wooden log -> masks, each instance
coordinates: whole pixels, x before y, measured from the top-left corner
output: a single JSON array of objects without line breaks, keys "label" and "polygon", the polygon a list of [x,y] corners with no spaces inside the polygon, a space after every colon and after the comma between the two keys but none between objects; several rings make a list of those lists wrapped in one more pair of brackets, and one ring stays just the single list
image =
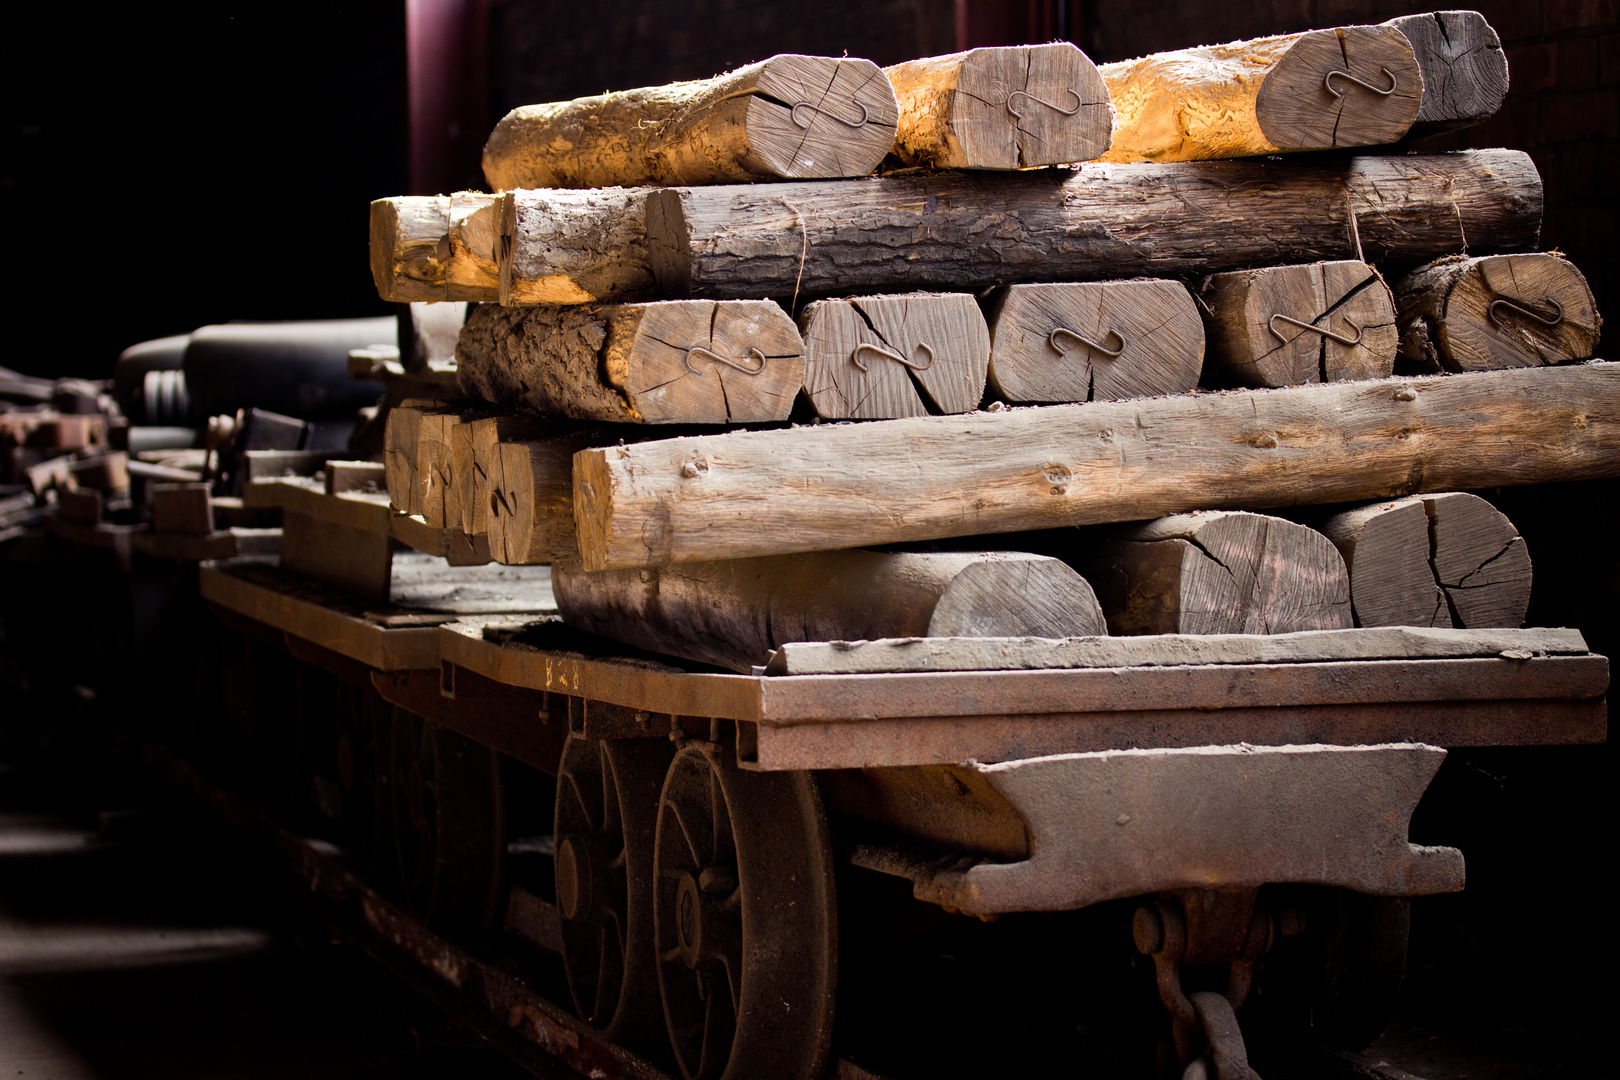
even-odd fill
[{"label": "wooden log", "polygon": [[1411,132],[1415,137],[1475,125],[1495,115],[1503,103],[1509,87],[1508,64],[1497,33],[1479,11],[1455,10],[1410,15],[1393,19],[1384,24],[1400,30],[1411,43],[1423,80],[1422,103]]},{"label": "wooden log", "polygon": [[1491,150],[1441,155],[1362,157],[1310,163],[1261,161],[1117,165],[1090,163],[1071,171],[1051,170],[992,176],[970,172],[858,180],[837,184],[663,189],[647,196],[647,226],[653,267],[664,295],[722,298],[847,295],[903,288],[969,291],[1015,282],[1100,280],[1209,273],[1254,266],[1357,257],[1414,264],[1466,248],[1480,254],[1530,250],[1537,243],[1542,201],[1540,179],[1528,156],[1519,151]]},{"label": "wooden log", "polygon": [[1110,148],[1114,115],[1108,90],[1091,59],[1069,42],[1043,44],[982,48],[901,63],[884,69],[900,104],[898,126],[892,152],[905,166],[933,168],[1013,169],[1093,160]]},{"label": "wooden log", "polygon": [[1072,536],[1063,557],[1093,585],[1106,616],[1110,633],[1119,635],[1164,634],[1282,633],[1349,628],[1352,624],[1349,574],[1337,548],[1321,533],[1284,519],[1246,512],[1213,511],[1172,515],[1108,533]]},{"label": "wooden log", "polygon": [[575,462],[575,513],[585,567],[601,569],[894,543],[1142,519],[1197,509],[1256,509],[1620,475],[1620,365],[1595,362],[1586,365],[1165,397],[1149,400],[1032,407],[949,417],[922,417],[872,424],[826,425],[666,440],[583,451]]},{"label": "wooden log", "polygon": [[1406,134],[1422,108],[1423,80],[1411,44],[1399,30],[1389,26],[1349,26],[1162,53],[1099,67],[1112,95],[1117,114],[1113,144],[1102,160],[1119,162],[1203,160],[1394,143]]},{"label": "wooden log", "polygon": [[387,490],[394,508],[405,514],[426,516],[431,507],[442,521],[445,491],[450,483],[450,432],[463,417],[477,414],[477,408],[463,401],[449,402],[430,399],[409,399],[389,410],[384,431],[384,461]]},{"label": "wooden log", "polygon": [[151,520],[153,532],[197,535],[206,535],[214,531],[213,514],[210,485],[203,483],[158,483],[151,486],[152,507]]},{"label": "wooden log", "polygon": [[397,359],[405,373],[415,376],[429,375],[432,371],[453,365],[459,332],[466,319],[468,306],[464,301],[416,302],[398,305]]},{"label": "wooden log", "polygon": [[803,385],[816,414],[827,419],[897,417],[966,412],[977,408],[983,398],[990,351],[988,328],[976,302],[970,295],[913,293],[813,302],[800,314],[805,353]]},{"label": "wooden log", "polygon": [[1559,363],[1593,356],[1603,323],[1587,280],[1574,265],[1555,252],[1485,257],[1451,256],[1407,273],[1396,285],[1401,363],[1420,372],[1472,371]]},{"label": "wooden log", "polygon": [[381,463],[366,461],[327,460],[324,464],[324,489],[327,496],[350,492],[378,493],[386,490],[386,466]]},{"label": "wooden log", "polygon": [[490,555],[496,562],[508,565],[526,565],[578,560],[578,547],[573,517],[573,460],[575,453],[606,441],[606,435],[598,430],[533,441],[501,442],[496,447],[488,484],[489,496],[485,518]]},{"label": "wooden log", "polygon": [[556,424],[537,417],[518,415],[501,415],[473,419],[456,427],[452,432],[452,487],[460,504],[459,527],[469,536],[485,535],[488,531],[487,517],[490,503],[491,477],[499,473],[497,462],[500,443],[538,439],[548,434]]},{"label": "wooden log", "polygon": [[588,420],[644,424],[765,422],[786,420],[805,377],[805,348],[791,317],[773,301],[714,301],[690,300],[601,306],[548,306],[523,309],[481,307],[469,318],[458,347],[460,381],[465,393],[503,405]]},{"label": "wooden log", "polygon": [[129,460],[127,453],[119,450],[72,461],[67,467],[67,486],[77,489],[95,489],[109,495],[126,491],[130,488]]},{"label": "wooden log", "polygon": [[1000,291],[989,305],[990,347],[989,384],[1000,397],[1013,402],[1070,402],[1148,397],[1191,390],[1198,385],[1205,349],[1204,323],[1184,285],[1157,278],[1114,282],[1016,285]]},{"label": "wooden log", "polygon": [[514,109],[495,125],[483,152],[485,180],[497,191],[519,188],[591,188],[618,185],[731,183],[774,178],[829,178],[868,175],[882,162],[893,143],[898,110],[894,92],[883,72],[869,60],[782,54],[711,79],[644,88]]},{"label": "wooden log", "polygon": [[802,555],[696,563],[654,571],[583,572],[574,564],[553,567],[553,587],[564,621],[577,628],[655,651],[748,672],[785,642],[871,639],[889,637],[1067,637],[1107,633],[1095,595],[1084,579],[1057,559],[1022,553],[890,553],[839,551]]},{"label": "wooden log", "polygon": [[1376,503],[1335,514],[1312,523],[1336,545],[1348,568],[1355,625],[1366,627],[1405,626],[1430,627],[1452,627],[1445,595],[1434,578],[1430,557],[1429,519],[1421,499],[1412,498]]},{"label": "wooden log", "polygon": [[463,301],[492,302],[499,299],[500,196],[477,192],[458,192],[450,196],[409,196],[375,200],[370,207],[370,257],[374,282],[382,299],[391,302]]},{"label": "wooden log", "polygon": [[1453,625],[1465,628],[1521,627],[1527,614],[1532,584],[1532,568],[1526,544],[1510,520],[1484,499],[1460,491],[1424,496],[1423,503],[1431,524],[1433,574],[1445,594]]},{"label": "wooden log", "polygon": [[650,189],[612,187],[588,191],[518,190],[501,195],[500,232],[499,300],[503,305],[564,304],[623,301],[650,298],[655,291],[646,238],[645,201]]},{"label": "wooden log", "polygon": [[1210,385],[1268,387],[1384,377],[1393,371],[1397,341],[1392,293],[1376,270],[1364,262],[1347,260],[1267,268],[1210,275],[1200,286],[1209,345],[1205,381]]}]

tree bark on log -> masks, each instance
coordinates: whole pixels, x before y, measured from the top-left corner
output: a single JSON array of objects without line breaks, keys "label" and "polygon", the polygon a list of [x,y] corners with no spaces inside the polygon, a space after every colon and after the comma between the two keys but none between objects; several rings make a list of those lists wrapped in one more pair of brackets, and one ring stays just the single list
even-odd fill
[{"label": "tree bark on log", "polygon": [[1268,387],[1386,377],[1393,371],[1397,344],[1394,307],[1390,290],[1374,267],[1360,261],[1346,260],[1215,274],[1203,280],[1200,289],[1208,338],[1206,385]]},{"label": "tree bark on log", "polygon": [[1336,544],[1350,569],[1352,601],[1358,626],[1406,625],[1469,628],[1515,628],[1523,624],[1530,600],[1532,570],[1527,548],[1512,522],[1485,500],[1467,493],[1447,492],[1390,501],[1339,513],[1320,522],[1319,528]]},{"label": "tree bark on log", "polygon": [[1603,323],[1587,280],[1574,265],[1555,253],[1478,257],[1452,256],[1416,269],[1395,283],[1402,364],[1417,372],[1472,371],[1554,364],[1593,356]]},{"label": "tree bark on log", "polygon": [[1080,537],[1062,557],[1091,583],[1107,617],[1109,632],[1116,635],[1253,633],[1266,634],[1351,627],[1351,581],[1339,552],[1323,534],[1284,519],[1246,512],[1215,511],[1172,515],[1099,536]]},{"label": "tree bark on log", "polygon": [[887,418],[966,412],[977,408],[983,398],[990,346],[985,320],[974,298],[970,295],[912,293],[814,302],[801,315],[805,354],[803,385],[816,414],[826,419]]},{"label": "tree bark on log", "polygon": [[1384,24],[1400,30],[1410,41],[1423,79],[1423,101],[1411,132],[1414,137],[1475,125],[1490,118],[1500,109],[1509,88],[1508,64],[1497,33],[1478,11],[1455,10],[1411,15],[1390,20]]},{"label": "tree bark on log", "polygon": [[500,230],[499,301],[505,306],[625,301],[650,298],[656,291],[647,249],[645,201],[650,189],[613,187],[586,191],[520,190],[500,195]]},{"label": "tree bark on log", "polygon": [[735,183],[767,178],[827,178],[868,175],[880,164],[893,143],[898,110],[894,92],[883,72],[869,60],[783,54],[712,79],[619,92],[512,110],[495,126],[482,154],[485,178],[494,190],[549,187],[588,188],[619,185]]},{"label": "tree bark on log", "polygon": [[467,394],[506,406],[589,420],[645,424],[684,423],[755,423],[786,420],[805,378],[805,347],[791,318],[775,302],[763,300],[724,301],[690,300],[618,305],[548,306],[522,309],[481,307],[467,320],[458,347],[460,385]]},{"label": "tree bark on log", "polygon": [[1068,637],[1106,634],[1102,613],[1088,583],[1058,559],[1020,553],[881,553],[857,550],[688,564],[654,571],[585,572],[567,564],[553,568],[553,589],[565,622],[576,628],[651,650],[748,672],[786,642],[918,637]]},{"label": "tree bark on log", "polygon": [[500,196],[474,192],[458,192],[450,196],[403,197],[375,200],[371,205],[370,257],[374,282],[382,299],[391,302],[471,301],[488,303],[500,299]]},{"label": "tree bark on log", "polygon": [[1162,53],[1100,66],[1117,112],[1113,147],[1102,160],[1117,162],[1204,160],[1393,143],[1405,135],[1418,115],[1423,99],[1423,81],[1410,41],[1391,26],[1350,26]]},{"label": "tree bark on log", "polygon": [[899,103],[899,123],[892,152],[907,167],[994,169],[1004,170],[1090,161],[1108,150],[1111,142],[1114,114],[1108,90],[1091,59],[1069,42],[1053,42],[1046,44],[983,48],[911,61],[885,68]]},{"label": "tree bark on log", "polygon": [[1143,519],[1197,509],[1256,509],[1620,475],[1620,365],[1596,362],[1586,365],[1165,397],[1151,400],[1021,408],[992,413],[714,435],[584,451],[576,461],[574,509],[587,570],[873,545]]},{"label": "tree bark on log", "polygon": [[1519,151],[1493,150],[1439,155],[1352,158],[1318,163],[1255,161],[1118,165],[1094,163],[1070,170],[1039,170],[1000,177],[968,172],[846,181],[838,184],[663,189],[647,196],[647,226],[653,266],[663,295],[719,298],[848,295],[902,288],[970,291],[1010,283],[1204,274],[1253,266],[1349,258],[1414,264],[1465,249],[1482,254],[1533,249],[1538,239],[1542,201],[1541,181],[1529,157]]},{"label": "tree bark on log", "polygon": [[1197,387],[1205,355],[1205,326],[1187,289],[1178,282],[1156,279],[1094,283],[1014,285],[998,292],[989,305],[991,349],[989,376],[991,388],[1006,401],[1047,403],[1114,400],[1184,392]]}]

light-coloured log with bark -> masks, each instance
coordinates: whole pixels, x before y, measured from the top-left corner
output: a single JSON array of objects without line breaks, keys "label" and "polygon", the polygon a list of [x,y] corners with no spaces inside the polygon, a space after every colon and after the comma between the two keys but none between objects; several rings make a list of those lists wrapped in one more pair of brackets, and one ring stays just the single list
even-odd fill
[{"label": "light-coloured log with bark", "polygon": [[539,189],[511,191],[500,196],[499,223],[500,240],[499,299],[503,305],[568,304],[649,299],[656,291],[647,249],[645,201],[651,188],[610,187],[583,191]]},{"label": "light-coloured log with bark", "polygon": [[1453,10],[1411,15],[1392,19],[1385,24],[1401,31],[1411,43],[1423,80],[1423,101],[1411,132],[1415,137],[1478,124],[1496,114],[1503,102],[1509,87],[1508,64],[1497,33],[1479,11]]},{"label": "light-coloured log with bark", "polygon": [[1100,66],[1117,113],[1113,145],[1104,160],[1121,162],[1202,160],[1386,144],[1402,139],[1418,116],[1423,98],[1422,76],[1410,41],[1391,26],[1349,26],[1169,52]]},{"label": "light-coloured log with bark", "polygon": [[466,301],[482,302],[499,300],[499,262],[500,196],[475,192],[458,192],[450,196],[409,196],[375,200],[371,205],[370,259],[374,281],[381,298],[389,302]]},{"label": "light-coloured log with bark", "polygon": [[906,166],[939,168],[1013,169],[1093,160],[1107,150],[1111,142],[1114,113],[1108,90],[1092,61],[1070,42],[1053,42],[1045,44],[979,48],[947,55],[914,60],[884,68],[899,102],[899,122],[892,153]]},{"label": "light-coloured log with bark", "polygon": [[620,305],[549,306],[521,309],[482,306],[467,320],[458,347],[460,385],[467,394],[503,405],[590,420],[635,423],[742,423],[786,420],[805,377],[804,345],[792,320],[778,304],[765,300],[722,301],[686,300]]},{"label": "light-coloured log with bark", "polygon": [[1062,556],[1094,586],[1113,635],[1168,634],[1279,633],[1347,628],[1352,625],[1350,581],[1343,558],[1328,538],[1310,528],[1279,518],[1247,512],[1212,511],[1172,515],[1106,533],[1072,538],[1073,546]]},{"label": "light-coloured log with bark", "polygon": [[814,302],[800,315],[805,347],[804,389],[818,415],[827,419],[899,417],[975,410],[983,397],[990,350],[989,332],[976,301],[970,295],[913,293]]},{"label": "light-coloured log with bark", "polygon": [[1000,397],[1013,402],[1071,402],[1148,397],[1191,390],[1198,385],[1205,352],[1204,324],[1187,289],[1178,282],[1157,278],[1113,282],[1013,285],[992,297],[988,317],[991,341],[990,386]]},{"label": "light-coloured log with bark", "polygon": [[1248,509],[1386,498],[1414,493],[1620,476],[1620,365],[1596,362],[1586,365],[1173,396],[1146,400],[1019,408],[998,412],[725,434],[589,449],[575,460],[575,510],[585,567],[601,569],[860,546],[1135,520],[1198,509]]},{"label": "light-coloured log with bark", "polygon": [[1578,268],[1556,252],[1484,257],[1451,256],[1416,269],[1395,283],[1402,364],[1423,372],[1486,370],[1559,363],[1594,356],[1602,323],[1591,288]]},{"label": "light-coloured log with bark", "polygon": [[1398,343],[1391,292],[1374,267],[1355,259],[1213,274],[1199,286],[1209,341],[1205,383],[1229,386],[1269,387],[1384,377],[1392,372]]},{"label": "light-coloured log with bark", "polygon": [[1335,514],[1317,524],[1336,545],[1349,566],[1352,600],[1358,626],[1402,625],[1469,628],[1514,628],[1523,624],[1530,600],[1532,570],[1527,548],[1513,524],[1487,501],[1468,493],[1450,492],[1418,496],[1370,505]]},{"label": "light-coloured log with bark", "polygon": [[882,161],[893,143],[898,109],[893,89],[881,69],[868,60],[783,54],[712,79],[638,89],[515,109],[498,122],[484,148],[483,173],[493,189],[744,182],[773,178],[830,178],[868,175]]},{"label": "light-coloured log with bark", "polygon": [[647,196],[647,227],[653,263],[663,295],[721,297],[857,295],[900,288],[969,291],[1015,282],[1100,280],[1209,273],[1255,266],[1350,258],[1414,264],[1465,249],[1478,254],[1532,250],[1538,241],[1542,199],[1540,179],[1530,158],[1518,150],[1488,150],[1452,154],[1349,158],[1327,162],[1240,161],[1117,165],[1090,163],[1073,170],[1035,170],[1002,176],[963,171],[818,184],[662,189]]},{"label": "light-coloured log with bark", "polygon": [[1016,552],[910,553],[841,551],[689,564],[652,571],[585,572],[568,564],[553,568],[553,587],[563,619],[573,627],[648,649],[748,672],[786,642],[872,639],[892,637],[1073,637],[1108,633],[1094,593],[1082,577],[1058,559]]}]

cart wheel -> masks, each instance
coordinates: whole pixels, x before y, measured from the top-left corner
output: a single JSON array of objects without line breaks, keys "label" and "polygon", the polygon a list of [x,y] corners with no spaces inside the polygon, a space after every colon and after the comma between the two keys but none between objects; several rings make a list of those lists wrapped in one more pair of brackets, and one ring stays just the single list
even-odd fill
[{"label": "cart wheel", "polygon": [[686,1080],[819,1078],[825,1065],[832,1029],[836,968],[836,914],[832,862],[826,818],[813,778],[804,772],[756,773],[738,770],[728,748],[699,743],[678,751],[664,782],[657,820],[654,916],[660,990],[670,1040]]},{"label": "cart wheel", "polygon": [[673,752],[666,740],[596,741],[569,737],[563,751],[558,774],[554,832],[557,900],[562,920],[563,956],[569,987],[578,1015],[610,1038],[628,1042],[643,1041],[662,1032],[652,935],[652,876],[654,833],[660,788]]},{"label": "cart wheel", "polygon": [[495,751],[397,707],[393,711],[390,769],[393,834],[403,898],[410,915],[434,928],[484,928],[492,922],[497,908],[504,847],[500,763]]}]

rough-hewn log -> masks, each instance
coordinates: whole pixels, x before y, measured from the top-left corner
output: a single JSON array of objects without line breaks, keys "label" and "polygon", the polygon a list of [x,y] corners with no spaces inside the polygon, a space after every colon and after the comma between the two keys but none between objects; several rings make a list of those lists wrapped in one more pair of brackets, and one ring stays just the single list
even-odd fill
[{"label": "rough-hewn log", "polygon": [[586,572],[567,564],[554,567],[553,588],[565,621],[578,628],[645,648],[747,672],[787,641],[868,640],[885,637],[1068,637],[1107,633],[1093,590],[1081,576],[1057,559],[1021,553],[889,553],[843,551],[690,564],[653,571]]},{"label": "rough-hewn log", "polygon": [[1450,256],[1414,270],[1395,283],[1402,363],[1419,372],[1470,371],[1550,364],[1593,356],[1603,323],[1587,280],[1573,264],[1553,253],[1482,257]]},{"label": "rough-hewn log", "polygon": [[1509,87],[1508,64],[1497,33],[1478,11],[1454,10],[1410,15],[1389,20],[1385,25],[1399,29],[1410,41],[1423,78],[1423,100],[1410,134],[1423,135],[1474,125],[1492,117],[1502,105]]},{"label": "rough-hewn log", "polygon": [[899,102],[899,122],[892,153],[908,167],[1010,169],[1087,161],[1102,155],[1111,144],[1114,114],[1108,90],[1092,61],[1070,42],[1051,42],[1046,44],[983,48],[911,61],[885,68]]},{"label": "rough-hewn log", "polygon": [[647,249],[645,201],[650,189],[611,187],[584,191],[520,190],[501,195],[499,226],[502,256],[499,268],[499,300],[504,305],[565,304],[634,300],[652,297],[655,288]]},{"label": "rough-hewn log", "polygon": [[[1492,150],[1440,155],[1353,158],[1319,162],[1243,161],[1132,165],[1086,164],[1075,170],[1037,170],[1005,176],[965,172],[858,180],[835,184],[663,189],[647,197],[647,225],[653,264],[664,295],[716,297],[852,295],[904,287],[968,291],[1015,282],[1096,280],[1209,273],[1252,266],[1347,258],[1414,263],[1466,249],[1482,254],[1533,249],[1538,239],[1542,199],[1540,178],[1528,156],[1516,150]],[[1351,213],[1359,224],[1360,256],[1351,226]]]},{"label": "rough-hewn log", "polygon": [[382,299],[392,302],[457,301],[494,301],[499,299],[499,196],[475,192],[459,192],[449,196],[410,196],[375,200],[371,205],[370,257],[374,281]]},{"label": "rough-hewn log", "polygon": [[1467,493],[1452,492],[1424,495],[1361,507],[1333,515],[1317,525],[1336,544],[1350,569],[1352,601],[1358,626],[1404,625],[1473,628],[1514,628],[1523,624],[1530,598],[1532,570],[1526,546],[1511,522],[1485,500]]},{"label": "rough-hewn log", "polygon": [[821,301],[808,305],[801,316],[805,351],[804,388],[818,415],[829,419],[924,416],[930,411],[955,414],[976,409],[983,397],[991,346],[985,321],[974,298],[965,294],[910,294]]},{"label": "rough-hewn log", "polygon": [[393,507],[403,513],[425,516],[430,503],[439,508],[436,512],[442,522],[442,498],[452,479],[450,468],[450,432],[463,417],[476,414],[476,407],[467,402],[448,402],[426,399],[410,399],[389,410],[385,424],[384,443],[384,463],[387,488]]},{"label": "rough-hewn log", "polygon": [[712,79],[639,89],[515,109],[498,122],[483,150],[484,177],[495,190],[541,187],[602,187],[616,185],[744,182],[764,178],[824,178],[868,175],[881,162],[893,143],[898,109],[893,89],[881,70],[869,60],[783,54]]},{"label": "rough-hewn log", "polygon": [[586,568],[597,569],[871,545],[1141,519],[1197,509],[1251,509],[1620,475],[1620,364],[1595,364],[1167,397],[1147,400],[1020,408],[997,412],[682,438],[585,451],[576,460],[574,506]]},{"label": "rough-hewn log", "polygon": [[1180,283],[1159,278],[1115,282],[1013,285],[991,299],[989,310],[991,349],[989,376],[992,390],[1011,402],[1070,402],[1148,397],[1191,390],[1198,385],[1205,349],[1204,325],[1189,293]]},{"label": "rough-hewn log", "polygon": [[1267,387],[1385,377],[1393,371],[1397,342],[1393,301],[1388,286],[1373,267],[1355,259],[1215,274],[1205,279],[1200,287],[1208,339],[1207,383],[1213,385]]},{"label": "rough-hewn log", "polygon": [[1113,145],[1104,160],[1121,162],[1202,160],[1393,143],[1405,135],[1420,112],[1423,96],[1422,77],[1409,40],[1390,26],[1351,26],[1169,52],[1103,65],[1100,69],[1113,98],[1117,114]]},{"label": "rough-hewn log", "polygon": [[1280,518],[1245,512],[1215,511],[1172,515],[1101,535],[1089,534],[1068,538],[1068,550],[1060,554],[1093,585],[1113,635],[1164,634],[1281,633],[1348,628],[1352,625],[1350,579],[1339,552],[1325,536],[1309,528]]},{"label": "rough-hewn log", "polygon": [[589,420],[635,423],[748,423],[786,420],[805,377],[805,348],[791,317],[776,303],[766,300],[723,301],[687,300],[622,305],[548,306],[524,309],[478,308],[464,327],[458,348],[460,384],[466,393],[498,404]]},{"label": "rough-hewn log", "polygon": [[576,559],[578,550],[572,518],[572,463],[575,452],[604,441],[600,432],[521,442],[498,443],[489,480],[489,499],[486,520],[490,555],[497,562],[508,565],[542,564]]},{"label": "rough-hewn log", "polygon": [[499,443],[539,439],[555,432],[557,422],[528,415],[501,415],[474,419],[456,426],[451,436],[452,486],[460,503],[459,526],[468,536],[487,534],[491,479],[498,471]]}]

